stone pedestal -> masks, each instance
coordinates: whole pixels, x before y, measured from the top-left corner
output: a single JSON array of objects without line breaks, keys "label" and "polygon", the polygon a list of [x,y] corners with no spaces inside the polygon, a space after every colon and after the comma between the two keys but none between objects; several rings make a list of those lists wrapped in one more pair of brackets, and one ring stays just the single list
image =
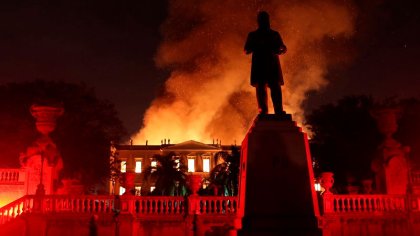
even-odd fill
[{"label": "stone pedestal", "polygon": [[376,119],[378,129],[385,138],[379,148],[380,153],[379,157],[374,160],[372,164],[372,169],[376,175],[376,184],[378,193],[395,194],[406,194],[409,184],[409,169],[410,169],[408,157],[411,149],[407,146],[402,146],[398,141],[393,138],[393,134],[398,130],[398,126],[397,122],[402,112],[400,108],[379,108],[371,111],[372,116]]},{"label": "stone pedestal", "polygon": [[290,115],[260,115],[255,120],[253,125],[242,143],[240,197],[240,205],[244,211],[243,228],[239,235],[320,235],[317,225],[317,217],[319,213],[314,185],[314,179],[307,137],[291,119]]},{"label": "stone pedestal", "polygon": [[40,133],[39,137],[29,146],[27,147],[26,152],[20,154],[19,160],[22,168],[26,169],[28,173],[28,183],[27,194],[33,194],[37,193],[44,194],[53,194],[56,190],[59,178],[59,174],[63,167],[63,161],[56,145],[48,135],[56,128],[56,120],[64,113],[64,109],[60,106],[46,106],[33,104],[30,109],[31,114],[35,118],[37,131]]}]

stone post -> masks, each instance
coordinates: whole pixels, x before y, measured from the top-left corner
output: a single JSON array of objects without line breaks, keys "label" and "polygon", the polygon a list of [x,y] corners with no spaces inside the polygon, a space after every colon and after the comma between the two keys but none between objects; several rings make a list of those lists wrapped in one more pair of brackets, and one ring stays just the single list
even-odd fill
[{"label": "stone post", "polygon": [[135,190],[135,179],[136,175],[135,170],[135,158],[130,155],[127,159],[126,165],[125,182],[125,186],[126,190],[124,194],[125,195],[133,195],[133,193]]},{"label": "stone post", "polygon": [[189,187],[192,193],[188,198],[188,215],[187,219],[188,231],[188,235],[203,235],[201,223],[198,217],[200,213],[200,207],[198,191],[200,188],[202,180],[201,176],[197,174],[191,173],[188,177],[188,181]]}]

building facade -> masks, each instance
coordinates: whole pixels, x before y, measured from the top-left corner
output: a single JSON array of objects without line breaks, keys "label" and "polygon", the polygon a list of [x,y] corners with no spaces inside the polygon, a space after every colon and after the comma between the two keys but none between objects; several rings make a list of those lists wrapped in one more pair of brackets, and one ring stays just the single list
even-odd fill
[{"label": "building facade", "polygon": [[[217,143],[207,144],[191,140],[175,144],[170,144],[170,142],[165,140],[161,145],[112,145],[111,149],[113,149],[119,164],[119,168],[123,176],[129,168],[134,168],[134,173],[135,195],[139,196],[144,195],[148,195],[154,188],[153,183],[147,183],[143,182],[145,170],[150,167],[156,167],[158,164],[156,158],[157,155],[164,156],[171,154],[171,158],[187,167],[189,173],[193,173],[200,176],[204,179],[203,184],[205,189],[207,182],[204,180],[209,177],[210,171],[217,165],[225,161],[221,158],[219,158],[217,154],[221,152],[231,153],[232,146],[225,145],[221,145]],[[109,193],[123,195],[126,190],[119,181],[113,182],[112,178],[109,185]],[[114,158],[111,154],[111,159]]]}]

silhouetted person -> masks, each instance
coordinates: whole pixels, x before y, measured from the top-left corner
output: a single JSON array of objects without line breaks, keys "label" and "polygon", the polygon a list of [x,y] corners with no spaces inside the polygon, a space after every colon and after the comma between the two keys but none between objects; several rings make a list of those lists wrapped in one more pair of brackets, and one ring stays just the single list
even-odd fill
[{"label": "silhouetted person", "polygon": [[98,236],[98,227],[97,223],[98,217],[97,215],[92,215],[91,219],[90,217],[89,228],[89,236]]},{"label": "silhouetted person", "polygon": [[283,114],[281,86],[284,84],[279,58],[279,54],[284,54],[287,50],[286,46],[285,46],[279,33],[270,28],[269,13],[262,11],[257,14],[258,29],[248,34],[248,37],[244,47],[246,54],[252,53],[251,82],[252,86],[256,87],[257,100],[260,114],[268,114],[267,95],[267,85],[270,89],[273,106],[276,114]]}]

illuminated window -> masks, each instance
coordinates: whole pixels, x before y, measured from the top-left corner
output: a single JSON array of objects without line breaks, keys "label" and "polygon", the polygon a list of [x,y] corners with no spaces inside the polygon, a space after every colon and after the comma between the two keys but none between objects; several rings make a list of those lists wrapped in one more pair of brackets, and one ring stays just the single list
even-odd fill
[{"label": "illuminated window", "polygon": [[153,192],[155,188],[155,186],[151,186],[150,188],[150,192]]},{"label": "illuminated window", "polygon": [[174,161],[176,164],[175,168],[176,167],[179,171],[180,165],[180,160],[179,159],[175,159]]},{"label": "illuminated window", "polygon": [[204,180],[202,183],[202,188],[205,189],[210,185],[210,181],[208,180]]},{"label": "illuminated window", "polygon": [[203,159],[203,172],[210,172],[210,159]]},{"label": "illuminated window", "polygon": [[135,168],[135,173],[141,173],[142,171],[142,162],[140,161],[136,161]]},{"label": "illuminated window", "polygon": [[124,173],[126,172],[126,161],[121,161],[121,172]]},{"label": "illuminated window", "polygon": [[195,159],[188,159],[188,172],[195,172]]},{"label": "illuminated window", "polygon": [[151,167],[155,168],[157,165],[157,161],[153,160],[152,162],[151,160]]},{"label": "illuminated window", "polygon": [[141,186],[135,186],[135,194],[136,196],[140,196],[141,194]]},{"label": "illuminated window", "polygon": [[151,172],[152,171],[153,173],[156,169],[157,165],[157,161],[156,160],[152,160],[151,163],[151,165],[150,165],[152,168]]},{"label": "illuminated window", "polygon": [[126,189],[123,187],[121,185],[119,191],[120,195],[123,195],[125,193]]},{"label": "illuminated window", "polygon": [[315,183],[315,191],[319,191],[318,192],[322,190],[321,187],[320,183]]}]

